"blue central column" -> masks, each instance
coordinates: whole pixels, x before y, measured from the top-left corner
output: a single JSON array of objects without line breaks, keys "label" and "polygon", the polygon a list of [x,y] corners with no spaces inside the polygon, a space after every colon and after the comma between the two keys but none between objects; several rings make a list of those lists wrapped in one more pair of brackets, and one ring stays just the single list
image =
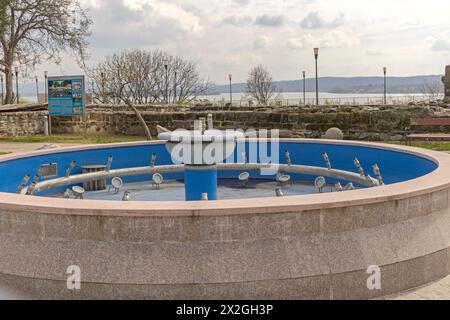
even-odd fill
[{"label": "blue central column", "polygon": [[216,165],[185,165],[185,187],[186,201],[198,201],[202,200],[202,194],[207,192],[208,196],[208,200],[217,200],[217,181],[218,177]]}]

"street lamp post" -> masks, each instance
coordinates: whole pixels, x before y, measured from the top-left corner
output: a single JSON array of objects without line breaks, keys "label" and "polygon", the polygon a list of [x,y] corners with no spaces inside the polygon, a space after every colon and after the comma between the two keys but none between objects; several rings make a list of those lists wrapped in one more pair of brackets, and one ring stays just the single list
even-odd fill
[{"label": "street lamp post", "polygon": [[306,105],[306,71],[304,71],[302,72],[303,76],[303,104]]},{"label": "street lamp post", "polygon": [[36,92],[37,101],[39,104],[39,89],[38,80],[38,76],[35,76]]},{"label": "street lamp post", "polygon": [[383,68],[384,76],[384,103],[386,106],[387,102],[387,67],[385,67]]},{"label": "street lamp post", "polygon": [[0,78],[1,82],[1,103],[3,106],[4,102],[4,79],[2,74]]},{"label": "street lamp post", "polygon": [[315,62],[316,81],[316,103],[318,107],[319,105],[319,87],[318,70],[318,62],[319,48],[314,48]]},{"label": "street lamp post", "polygon": [[94,80],[92,80],[91,83],[92,92],[91,93],[91,101],[92,105],[94,104],[95,100],[95,87]]},{"label": "street lamp post", "polygon": [[106,99],[105,88],[106,84],[105,86],[106,77],[105,79],[105,73],[103,72],[100,73],[101,79],[101,83],[102,89],[101,87],[102,93],[102,99],[101,103],[104,104],[106,103]]},{"label": "street lamp post", "polygon": [[[45,101],[46,102],[43,102],[48,104],[48,71],[44,71],[44,84],[45,92],[44,97],[45,95]],[[52,118],[50,112],[50,108],[48,108],[48,131],[49,135],[52,135]]]},{"label": "street lamp post", "polygon": [[16,98],[17,104],[19,104],[19,89],[18,80],[19,68],[17,67],[15,67],[16,84],[16,92],[17,100]]},{"label": "street lamp post", "polygon": [[44,71],[44,77],[45,81],[44,85],[45,87],[45,103],[48,103],[48,71]]},{"label": "street lamp post", "polygon": [[[117,92],[113,92],[117,90],[111,90],[112,92],[112,104],[113,106],[116,105],[116,97],[119,95],[115,93]],[[110,81],[111,85],[109,85],[113,88],[115,87],[116,79],[114,76]]]},{"label": "street lamp post", "polygon": [[164,66],[165,70],[165,100],[166,104],[169,104],[169,90],[168,85],[169,87],[168,80],[168,74],[169,60],[166,56],[163,61]]},{"label": "street lamp post", "polygon": [[230,106],[232,106],[233,100],[232,84],[232,74],[229,74],[229,86],[230,102]]},{"label": "street lamp post", "polygon": [[174,90],[173,96],[174,94],[173,103],[176,104],[177,102],[177,71],[175,71],[174,74],[174,85],[173,92]]}]

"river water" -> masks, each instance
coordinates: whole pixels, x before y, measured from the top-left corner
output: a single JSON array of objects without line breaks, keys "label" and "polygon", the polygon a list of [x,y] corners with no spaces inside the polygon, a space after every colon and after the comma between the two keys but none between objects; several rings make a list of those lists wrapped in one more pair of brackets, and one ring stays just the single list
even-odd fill
[{"label": "river water", "polygon": [[[338,94],[334,93],[320,92],[319,95],[320,104],[364,104],[366,103],[371,104],[382,103],[384,99],[383,94]],[[413,93],[409,94],[391,94],[387,95],[387,103],[406,103],[414,101],[427,101],[431,98],[421,93]],[[286,92],[280,94],[276,99],[284,104],[293,105],[302,103],[304,98],[302,92]],[[230,93],[223,93],[219,95],[200,96],[198,99],[207,100],[214,103],[225,102],[229,102],[230,98]],[[252,99],[247,97],[245,93],[233,93],[232,95],[233,103],[246,103]],[[306,104],[315,104],[316,100],[316,94],[313,92],[306,92]]]},{"label": "river water", "polygon": [[[375,104],[383,102],[383,94],[339,94],[323,92],[319,92],[320,104]],[[414,101],[427,101],[431,98],[421,93],[412,93],[410,94],[389,94],[387,97],[388,103],[406,103]],[[278,100],[284,104],[295,105],[303,102],[303,93],[299,92],[285,92],[278,95]],[[230,98],[230,93],[221,93],[223,94],[215,95],[199,96],[196,100],[207,100],[213,103],[229,102]],[[233,93],[232,97],[234,104],[245,104],[250,100],[245,93]],[[306,104],[315,104],[316,100],[316,94],[313,92],[306,92]],[[25,96],[24,98],[30,102],[37,102],[36,96]]]}]

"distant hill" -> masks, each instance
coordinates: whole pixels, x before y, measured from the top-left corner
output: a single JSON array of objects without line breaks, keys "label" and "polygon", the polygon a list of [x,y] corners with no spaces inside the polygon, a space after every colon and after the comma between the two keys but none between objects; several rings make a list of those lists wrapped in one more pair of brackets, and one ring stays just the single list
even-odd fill
[{"label": "distant hill", "polygon": [[[323,77],[319,79],[319,91],[324,92],[341,94],[358,93],[384,93],[384,82],[383,77]],[[398,77],[388,77],[387,82],[387,89],[388,93],[422,93],[424,83],[441,83],[442,75],[430,75],[426,76]],[[299,92],[303,90],[303,80],[296,80],[294,81],[280,81],[274,82],[282,92]],[[205,95],[212,95],[229,92],[229,85],[216,85],[208,91]],[[315,78],[308,78],[306,81],[306,92],[315,92]],[[246,87],[245,83],[237,83],[232,86],[234,92],[244,92]]]},{"label": "distant hill", "polygon": [[[319,79],[319,91],[340,94],[359,93],[383,93],[383,77],[324,77]],[[422,86],[426,83],[432,83],[436,82],[441,83],[442,75],[430,75],[426,76],[398,77],[390,77],[387,79],[388,87],[388,93],[421,93],[423,90]],[[293,81],[278,81],[274,83],[284,92],[301,92],[303,89],[303,83],[300,79]],[[22,97],[36,97],[36,87],[35,83],[31,81],[27,81],[26,83],[20,82],[19,87],[20,93]],[[205,93],[205,95],[212,95],[229,92],[229,85],[216,85]],[[306,90],[309,92],[315,92],[315,78],[308,78],[306,81]],[[233,84],[233,93],[244,92],[246,87],[245,83]],[[39,92],[44,93],[44,83],[39,82]]]}]

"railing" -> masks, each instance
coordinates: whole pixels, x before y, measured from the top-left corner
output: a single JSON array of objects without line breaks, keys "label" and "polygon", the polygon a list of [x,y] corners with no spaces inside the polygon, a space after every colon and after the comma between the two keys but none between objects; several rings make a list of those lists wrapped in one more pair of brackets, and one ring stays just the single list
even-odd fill
[{"label": "railing", "polygon": [[[343,96],[341,97],[319,97],[319,103],[321,106],[344,105],[384,105],[384,97],[365,97]],[[414,103],[429,103],[443,98],[443,95],[436,96],[418,95],[398,95],[388,96],[386,100],[386,105],[392,105]],[[286,107],[293,106],[316,105],[316,98],[308,98],[306,99],[278,99],[269,101],[268,106],[273,107]],[[230,105],[229,101],[225,100],[207,99],[200,99],[193,102],[193,104],[200,105],[211,105],[216,107],[220,107]],[[231,105],[235,107],[238,106],[242,107],[257,106],[257,102],[251,99],[233,100]]]},{"label": "railing", "polygon": [[[320,97],[319,100],[320,106],[336,106],[349,105],[353,106],[360,105],[371,105],[378,106],[385,105],[383,96],[342,96],[340,97]],[[231,104],[230,104],[229,100],[212,98],[206,99],[202,99],[201,97],[188,103],[178,104],[176,106],[182,107],[197,106],[206,106],[220,108],[226,108],[231,106],[236,107],[257,107],[258,103],[254,100],[250,99],[233,100]],[[411,103],[429,103],[443,98],[443,95],[433,96],[417,94],[418,95],[389,95],[386,100],[386,105],[405,105]],[[316,98],[307,98],[306,100],[300,99],[276,99],[270,100],[266,107],[283,107],[316,106]],[[172,107],[175,105],[170,104],[158,103],[160,104],[148,104],[158,106],[159,108]],[[119,105],[109,105],[96,104],[97,107],[102,107],[115,109]]]}]

